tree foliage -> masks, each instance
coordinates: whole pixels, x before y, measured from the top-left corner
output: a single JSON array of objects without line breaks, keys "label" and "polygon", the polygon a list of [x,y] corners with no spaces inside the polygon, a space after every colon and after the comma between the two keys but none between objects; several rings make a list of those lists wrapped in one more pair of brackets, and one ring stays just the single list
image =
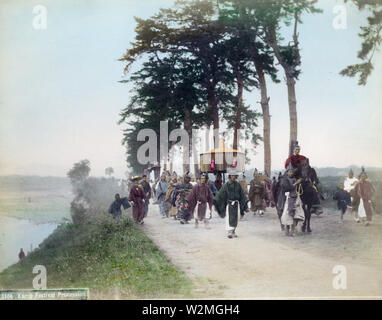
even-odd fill
[{"label": "tree foliage", "polygon": [[78,186],[85,181],[88,177],[91,169],[90,168],[90,161],[86,159],[78,162],[73,165],[73,168],[68,171],[67,175],[71,182],[74,188]]},{"label": "tree foliage", "polygon": [[259,137],[253,132],[257,124],[256,119],[260,114],[242,102],[242,89],[250,90],[257,86],[253,64],[251,60],[253,54],[248,51],[247,40],[227,31],[227,27],[219,17],[215,1],[206,0],[202,1],[177,1],[175,7],[170,9],[161,9],[159,13],[146,20],[137,18],[136,40],[120,60],[126,62],[125,72],[129,72],[131,66],[138,59],[147,59],[142,68],[126,81],[133,81],[135,85],[134,94],[129,105],[122,111],[120,123],[128,122],[129,128],[125,130],[124,141],[128,146],[128,160],[134,168],[141,169],[134,158],[140,143],[134,140],[141,127],[145,127],[159,130],[159,120],[170,120],[173,128],[182,126],[191,133],[190,129],[212,124],[216,130],[220,127],[219,122],[222,117],[226,121],[229,128],[245,127],[247,136],[251,134],[255,142]]},{"label": "tree foliage", "polygon": [[[359,36],[363,40],[357,56],[362,62],[357,64],[349,65],[340,72],[341,75],[351,77],[356,77],[358,74],[358,85],[366,85],[368,77],[370,76],[373,70],[373,65],[372,61],[375,53],[380,47],[382,40],[382,0],[350,0],[357,6],[359,10],[367,10],[371,15],[367,18],[368,24],[365,26],[361,26]],[[344,1],[348,3],[348,0]]]}]

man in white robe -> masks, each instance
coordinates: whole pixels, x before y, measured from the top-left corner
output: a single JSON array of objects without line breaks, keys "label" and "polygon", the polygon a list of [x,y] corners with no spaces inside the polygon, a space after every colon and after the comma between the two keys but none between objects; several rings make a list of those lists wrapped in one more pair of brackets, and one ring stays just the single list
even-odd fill
[{"label": "man in white robe", "polygon": [[358,216],[358,209],[360,201],[360,199],[356,191],[356,185],[357,185],[359,181],[354,175],[354,173],[352,169],[351,169],[347,178],[345,179],[344,184],[344,190],[349,193],[351,197],[351,201],[352,211],[354,214],[354,219],[356,222],[360,222],[360,220]]}]

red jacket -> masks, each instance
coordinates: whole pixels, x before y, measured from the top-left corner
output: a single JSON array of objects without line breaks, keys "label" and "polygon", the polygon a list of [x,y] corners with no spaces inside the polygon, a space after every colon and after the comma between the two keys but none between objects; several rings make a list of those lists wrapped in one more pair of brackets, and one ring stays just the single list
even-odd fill
[{"label": "red jacket", "polygon": [[300,155],[292,155],[292,156],[288,158],[285,162],[285,170],[288,166],[290,162],[293,168],[297,168],[301,166],[301,163],[302,161],[308,159],[304,156]]}]

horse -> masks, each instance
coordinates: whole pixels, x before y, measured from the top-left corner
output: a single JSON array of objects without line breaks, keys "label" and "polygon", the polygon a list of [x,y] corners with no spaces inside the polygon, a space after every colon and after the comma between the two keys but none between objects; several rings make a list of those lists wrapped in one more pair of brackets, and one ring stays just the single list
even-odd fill
[{"label": "horse", "polygon": [[[308,233],[312,232],[310,224],[312,205],[317,204],[318,194],[317,190],[315,186],[318,182],[316,171],[310,167],[308,159],[301,162],[301,167],[293,169],[293,174],[297,179],[301,178],[301,182],[296,187],[297,193],[300,197],[305,218],[302,227],[303,232],[307,231]],[[288,169],[282,175],[280,174],[277,182],[274,187],[272,191],[275,196],[276,204],[276,208],[280,223],[281,229],[283,231],[285,230],[285,226],[281,222],[281,217],[283,213],[284,206],[288,205],[285,201],[285,196],[282,190],[283,181],[288,178]],[[292,227],[292,232],[298,223],[298,220],[295,220],[295,223]]]},{"label": "horse", "polygon": [[314,168],[310,167],[309,163],[309,159],[301,161],[301,175],[302,181],[298,187],[297,191],[300,196],[302,203],[303,211],[304,209],[305,218],[304,222],[302,226],[302,230],[303,232],[307,231],[309,233],[313,231],[310,226],[310,222],[312,210],[313,205],[319,204],[319,195],[318,191],[316,187],[319,181],[316,172]]}]

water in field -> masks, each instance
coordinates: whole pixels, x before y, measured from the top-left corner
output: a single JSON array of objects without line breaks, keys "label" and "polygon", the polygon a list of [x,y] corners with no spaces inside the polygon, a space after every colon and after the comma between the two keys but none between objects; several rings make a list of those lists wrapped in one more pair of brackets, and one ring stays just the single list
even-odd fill
[{"label": "water in field", "polygon": [[58,224],[52,223],[45,223],[37,224],[30,220],[20,219],[2,216],[0,216],[0,272],[9,266],[17,262],[18,260],[18,253],[22,247],[26,255],[32,249],[37,248],[40,243],[55,230]]},{"label": "water in field", "polygon": [[59,223],[70,220],[70,203],[73,198],[70,185],[65,178],[41,177],[5,176],[7,177],[0,177],[0,271],[18,261],[18,253],[22,247],[26,255],[31,249],[35,249],[48,236],[52,233]]}]

